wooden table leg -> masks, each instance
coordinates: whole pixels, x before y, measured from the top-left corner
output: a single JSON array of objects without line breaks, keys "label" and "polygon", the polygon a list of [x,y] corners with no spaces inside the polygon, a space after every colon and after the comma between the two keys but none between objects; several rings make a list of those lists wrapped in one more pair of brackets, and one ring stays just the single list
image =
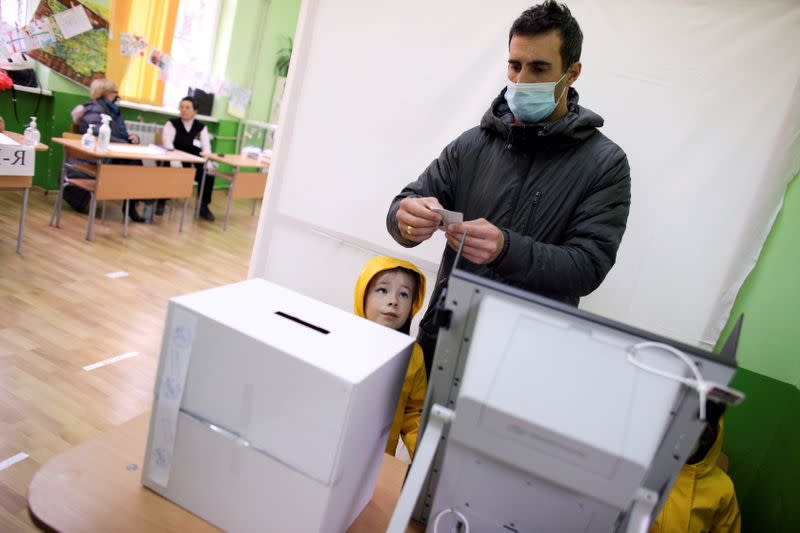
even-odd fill
[{"label": "wooden table leg", "polygon": [[25,218],[26,214],[28,197],[30,188],[26,187],[23,191],[23,197],[20,218],[16,251],[16,252],[21,255],[22,241],[24,233],[25,223]]}]

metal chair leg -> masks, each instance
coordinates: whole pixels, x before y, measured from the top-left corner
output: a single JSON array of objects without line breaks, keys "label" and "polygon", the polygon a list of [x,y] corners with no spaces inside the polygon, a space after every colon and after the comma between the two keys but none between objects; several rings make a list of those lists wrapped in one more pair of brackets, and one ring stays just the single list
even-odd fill
[{"label": "metal chair leg", "polygon": [[106,201],[104,200],[101,205],[101,223],[105,224],[106,208]]},{"label": "metal chair leg", "polygon": [[129,214],[130,200],[125,199],[125,203],[124,224],[124,231],[123,235],[126,239],[128,235],[128,224]]},{"label": "metal chair leg", "polygon": [[186,213],[189,202],[189,198],[188,197],[184,199],[183,207],[182,208],[180,221],[179,228],[179,232],[182,232],[182,230]]},{"label": "metal chair leg", "polygon": [[21,255],[22,241],[24,233],[25,224],[25,220],[29,190],[30,189],[26,187],[23,192],[23,197],[20,218],[16,252]]},{"label": "metal chair leg", "polygon": [[258,199],[253,199],[253,201],[251,211],[251,216],[254,216],[256,208],[257,200]]},{"label": "metal chair leg", "polygon": [[206,169],[206,162],[203,165],[203,171],[201,180],[197,195],[196,204],[194,215],[194,218],[199,218],[199,213],[200,211],[203,192],[205,185],[207,172]]},{"label": "metal chair leg", "polygon": [[66,185],[62,171],[62,177],[61,182],[57,196],[55,202],[53,212],[51,215],[50,226],[60,227],[60,223],[61,205],[63,201],[63,195],[64,189]]},{"label": "metal chair leg", "polygon": [[91,198],[88,223],[86,240],[91,241],[93,240],[93,226],[96,210],[96,197],[95,192],[91,192]]}]

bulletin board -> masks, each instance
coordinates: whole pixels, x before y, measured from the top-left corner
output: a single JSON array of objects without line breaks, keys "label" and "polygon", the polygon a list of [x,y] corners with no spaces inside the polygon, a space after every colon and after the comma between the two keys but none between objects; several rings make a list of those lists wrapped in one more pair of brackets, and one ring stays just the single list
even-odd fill
[{"label": "bulletin board", "polygon": [[84,86],[88,86],[94,78],[105,78],[109,33],[111,0],[82,1],[72,0],[41,0],[34,14],[33,19],[50,17],[79,4],[83,6],[92,25],[92,30],[73,37],[69,39],[59,40],[52,45],[29,52],[30,56],[60,74]]}]

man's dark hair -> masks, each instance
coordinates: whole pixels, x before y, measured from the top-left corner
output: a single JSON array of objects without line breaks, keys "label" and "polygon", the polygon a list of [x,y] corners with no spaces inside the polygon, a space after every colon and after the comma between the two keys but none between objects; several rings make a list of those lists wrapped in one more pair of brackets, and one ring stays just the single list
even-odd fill
[{"label": "man's dark hair", "polygon": [[181,102],[185,101],[189,101],[192,105],[192,107],[196,112],[197,108],[197,105],[193,97],[187,96],[186,96],[181,99]]},{"label": "man's dark hair", "polygon": [[555,30],[559,30],[562,40],[560,51],[564,73],[574,63],[580,60],[583,35],[577,21],[565,4],[560,4],[554,0],[547,0],[542,3],[532,7],[523,12],[514,22],[509,33],[509,43],[514,35],[530,36],[543,34]]}]

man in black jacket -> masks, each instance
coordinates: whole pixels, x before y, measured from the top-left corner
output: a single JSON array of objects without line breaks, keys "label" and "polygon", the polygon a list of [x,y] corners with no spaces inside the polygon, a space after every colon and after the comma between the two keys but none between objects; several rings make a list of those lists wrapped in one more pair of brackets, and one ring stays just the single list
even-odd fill
[{"label": "man in black jacket", "polygon": [[415,182],[405,187],[393,201],[387,215],[387,229],[397,242],[409,248],[431,237],[443,219],[433,209],[442,207],[463,213],[465,222],[446,227],[447,242],[430,305],[420,324],[419,341],[423,349],[429,375],[438,332],[432,322],[432,311],[465,232],[462,269],[574,305],[598,287],[613,265],[626,224],[630,203],[630,172],[625,152],[596,129],[603,125],[603,118],[578,104],[578,93],[571,87],[581,73],[582,31],[566,6],[548,0],[525,11],[513,24],[509,36],[508,84],[486,112],[479,127],[468,130],[448,145]]}]

